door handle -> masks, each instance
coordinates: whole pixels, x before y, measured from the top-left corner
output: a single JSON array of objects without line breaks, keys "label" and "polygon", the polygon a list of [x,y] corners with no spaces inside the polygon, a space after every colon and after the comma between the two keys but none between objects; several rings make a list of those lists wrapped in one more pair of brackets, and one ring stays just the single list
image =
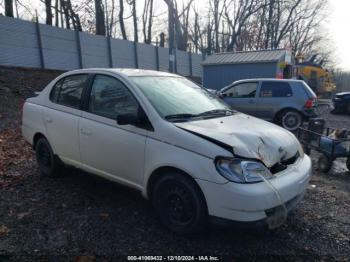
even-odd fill
[{"label": "door handle", "polygon": [[249,103],[252,104],[254,103],[254,100],[249,100]]},{"label": "door handle", "polygon": [[52,118],[48,117],[45,117],[45,121],[48,123],[52,123],[53,122]]},{"label": "door handle", "polygon": [[89,130],[87,130],[82,128],[80,129],[81,133],[82,134],[88,136],[89,136],[93,133]]}]

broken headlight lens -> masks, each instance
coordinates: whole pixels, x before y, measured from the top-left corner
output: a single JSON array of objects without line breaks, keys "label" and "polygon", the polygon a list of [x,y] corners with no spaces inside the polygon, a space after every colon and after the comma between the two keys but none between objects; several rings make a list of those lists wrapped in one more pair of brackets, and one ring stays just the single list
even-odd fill
[{"label": "broken headlight lens", "polygon": [[231,159],[221,158],[216,161],[216,167],[220,174],[230,181],[238,183],[255,183],[263,181],[263,177],[267,179],[273,178],[270,172],[262,163],[255,161],[235,158]]}]

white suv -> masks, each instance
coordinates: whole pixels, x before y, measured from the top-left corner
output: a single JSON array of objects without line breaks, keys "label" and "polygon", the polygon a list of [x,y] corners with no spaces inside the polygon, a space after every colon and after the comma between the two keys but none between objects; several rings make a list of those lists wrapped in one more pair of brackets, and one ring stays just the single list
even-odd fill
[{"label": "white suv", "polygon": [[306,189],[311,173],[311,163],[309,157],[303,153],[299,143],[293,134],[275,125],[232,110],[209,92],[183,77],[171,74],[145,70],[123,69],[88,69],[68,72],[55,79],[36,97],[27,99],[23,107],[22,132],[27,141],[33,145],[41,172],[47,176],[60,175],[63,165],[70,165],[140,190],[145,197],[151,200],[163,224],[173,231],[179,233],[189,233],[198,231],[204,227],[210,218],[217,221],[233,221],[261,223],[274,227],[284,222],[287,214],[301,199]]}]

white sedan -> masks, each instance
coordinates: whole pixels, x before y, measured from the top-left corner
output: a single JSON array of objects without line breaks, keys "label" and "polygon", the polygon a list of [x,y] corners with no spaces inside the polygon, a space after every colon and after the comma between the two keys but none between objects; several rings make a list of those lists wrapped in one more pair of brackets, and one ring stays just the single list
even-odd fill
[{"label": "white sedan", "polygon": [[146,198],[150,199],[163,224],[174,232],[182,234],[196,232],[204,228],[209,220],[220,222],[235,221],[251,224],[264,224],[272,228],[281,225],[285,220],[288,213],[301,199],[307,187],[311,172],[311,160],[304,153],[298,141],[293,134],[275,125],[232,110],[212,94],[189,80],[174,74],[143,70],[129,69],[85,69],[65,73],[54,80],[37,96],[27,99],[23,107],[22,132],[26,140],[33,145],[41,172],[48,176],[60,175],[63,165],[73,166],[122,184],[138,189]]}]

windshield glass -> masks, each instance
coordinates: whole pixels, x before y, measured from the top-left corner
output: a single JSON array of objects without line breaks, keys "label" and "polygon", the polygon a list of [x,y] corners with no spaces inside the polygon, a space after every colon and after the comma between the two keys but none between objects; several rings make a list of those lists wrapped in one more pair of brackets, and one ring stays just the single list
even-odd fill
[{"label": "windshield glass", "polygon": [[205,117],[211,116],[212,117],[218,117],[231,114],[233,111],[228,106],[218,99],[214,95],[192,82],[184,78],[163,76],[136,76],[134,77],[130,77],[134,83],[138,86],[147,98],[162,117],[168,119],[172,117],[182,118]]}]

